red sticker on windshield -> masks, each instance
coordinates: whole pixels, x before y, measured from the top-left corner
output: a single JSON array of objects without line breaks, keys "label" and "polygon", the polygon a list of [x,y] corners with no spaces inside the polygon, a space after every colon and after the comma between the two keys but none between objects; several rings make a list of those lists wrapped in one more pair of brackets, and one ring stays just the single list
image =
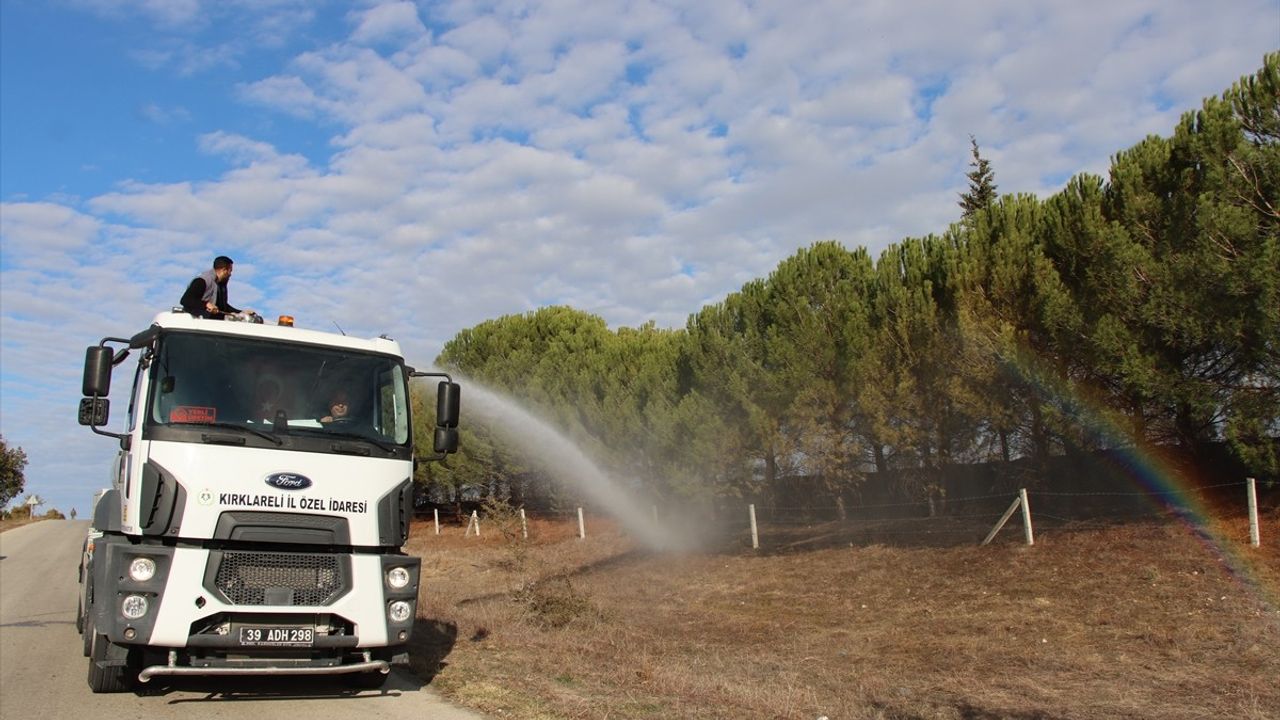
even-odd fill
[{"label": "red sticker on windshield", "polygon": [[171,409],[169,420],[173,423],[211,423],[216,421],[216,408],[211,407],[189,406],[179,406]]}]

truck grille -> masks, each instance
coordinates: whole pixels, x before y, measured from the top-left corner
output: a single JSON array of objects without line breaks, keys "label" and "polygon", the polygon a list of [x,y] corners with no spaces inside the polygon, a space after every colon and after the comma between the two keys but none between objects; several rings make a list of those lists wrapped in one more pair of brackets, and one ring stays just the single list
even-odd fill
[{"label": "truck grille", "polygon": [[213,585],[230,603],[238,605],[283,605],[316,606],[328,604],[345,591],[347,583],[345,565],[340,556],[326,554],[243,552],[223,552],[214,561],[218,564]]}]

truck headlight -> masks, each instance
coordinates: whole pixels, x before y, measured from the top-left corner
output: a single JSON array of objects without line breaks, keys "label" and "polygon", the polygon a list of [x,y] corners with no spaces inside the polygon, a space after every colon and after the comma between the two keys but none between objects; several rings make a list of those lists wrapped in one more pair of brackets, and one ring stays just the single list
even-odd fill
[{"label": "truck headlight", "polygon": [[410,574],[404,567],[394,567],[387,572],[387,581],[390,587],[397,590],[405,588],[410,583]]},{"label": "truck headlight", "polygon": [[136,620],[145,616],[148,610],[149,604],[147,600],[143,595],[134,595],[126,596],[122,603],[122,614],[129,619]]},{"label": "truck headlight", "polygon": [[129,575],[134,581],[141,582],[147,581],[154,577],[156,570],[156,565],[155,561],[148,557],[136,557],[130,562],[129,569]]},{"label": "truck headlight", "polygon": [[402,623],[410,619],[412,612],[412,608],[409,602],[405,601],[395,601],[390,604],[389,609],[389,617],[393,622]]}]

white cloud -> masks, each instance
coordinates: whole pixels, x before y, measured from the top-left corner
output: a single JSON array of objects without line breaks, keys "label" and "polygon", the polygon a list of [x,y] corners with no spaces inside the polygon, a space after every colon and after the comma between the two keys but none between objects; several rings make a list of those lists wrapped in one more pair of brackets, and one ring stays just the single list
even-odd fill
[{"label": "white cloud", "polygon": [[160,125],[166,125],[177,122],[185,122],[190,120],[191,116],[190,112],[181,106],[165,107],[155,103],[148,103],[141,106],[138,110],[139,114],[150,122]]},{"label": "white cloud", "polygon": [[[246,168],[264,169],[273,176],[282,178],[310,173],[306,159],[297,155],[282,155],[272,145],[236,134],[219,131],[200,136],[197,140],[201,150],[210,154],[223,155],[236,164]],[[244,174],[235,174],[228,178],[244,178],[249,176]]]},{"label": "white cloud", "polygon": [[416,37],[426,33],[426,29],[419,18],[416,6],[412,2],[402,1],[380,4],[362,11],[353,11],[351,14],[358,24],[351,34],[351,41],[362,44],[370,44],[382,41]]},{"label": "white cloud", "polygon": [[201,0],[72,0],[72,4],[84,7],[98,13],[113,16],[136,13],[156,23],[163,28],[172,29],[184,27],[200,21],[202,17]]},{"label": "white cloud", "polygon": [[457,48],[435,44],[426,44],[416,52],[405,56],[403,63],[407,74],[430,92],[438,92],[451,87],[458,83],[478,76],[481,72],[481,64],[475,57]]},{"label": "white cloud", "polygon": [[7,264],[45,268],[49,266],[40,261],[40,252],[51,249],[62,251],[89,246],[102,227],[102,222],[96,218],[78,212],[66,206],[48,203],[0,203],[0,237],[4,238],[4,254]]},{"label": "white cloud", "polygon": [[343,46],[326,53],[306,53],[298,57],[294,64],[299,74],[271,77],[244,87],[246,97],[284,112],[305,116],[308,111],[325,113],[344,123],[356,124],[390,119],[422,107],[426,96],[422,86],[389,61],[370,49]]},{"label": "white cloud", "polygon": [[492,16],[483,16],[460,25],[442,34],[440,38],[441,43],[455,49],[475,61],[480,67],[490,71],[496,70],[512,45],[512,37],[507,24]]},{"label": "white cloud", "polygon": [[302,118],[309,118],[318,113],[333,114],[334,104],[322,98],[300,77],[283,75],[266,78],[240,87],[241,98]]},{"label": "white cloud", "polygon": [[849,82],[840,84],[818,97],[799,103],[797,107],[797,115],[825,125],[837,125],[878,126],[913,122],[914,116],[912,106],[917,90],[914,82],[907,76],[887,74],[867,81]]}]

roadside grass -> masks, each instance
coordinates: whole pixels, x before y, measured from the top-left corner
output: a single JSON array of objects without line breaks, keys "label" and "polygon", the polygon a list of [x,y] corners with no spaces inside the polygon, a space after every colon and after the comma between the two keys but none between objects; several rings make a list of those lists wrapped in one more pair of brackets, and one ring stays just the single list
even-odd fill
[{"label": "roadside grass", "polygon": [[495,532],[465,539],[459,525],[435,535],[431,523],[415,523],[408,550],[423,557],[422,614],[412,653],[415,669],[452,701],[501,718],[898,718],[1274,718],[1280,706],[1280,511],[1270,511],[1262,522],[1263,547],[1249,548],[1247,522],[1237,516],[1219,521],[1204,535],[1174,521],[1063,528],[1040,532],[1030,548],[1011,532],[991,546],[901,547],[835,541],[764,553],[737,546],[699,554],[654,554],[635,548],[618,528],[596,518],[585,541],[576,538],[576,523],[530,519],[530,541]]},{"label": "roadside grass", "polygon": [[14,528],[23,526],[48,519],[42,516],[33,517],[35,518],[22,516],[23,517],[16,517],[0,518],[0,533]]}]

